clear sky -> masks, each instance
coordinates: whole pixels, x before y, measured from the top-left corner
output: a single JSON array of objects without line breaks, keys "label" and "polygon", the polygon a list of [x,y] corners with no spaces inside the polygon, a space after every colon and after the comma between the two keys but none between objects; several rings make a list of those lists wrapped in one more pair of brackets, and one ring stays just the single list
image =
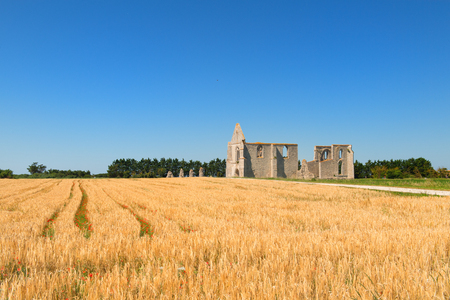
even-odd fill
[{"label": "clear sky", "polygon": [[425,157],[436,167],[450,167],[450,0],[286,1],[225,1],[211,0],[205,1],[17,0],[0,2],[0,169],[11,169],[16,174],[27,173],[27,166],[36,161],[54,169],[89,170],[93,173],[105,172],[115,158],[180,158],[207,161],[216,158],[226,158],[227,143],[231,138],[235,124],[240,123],[248,142],[299,143],[299,159],[313,160],[314,145],[352,144],[358,161]]}]

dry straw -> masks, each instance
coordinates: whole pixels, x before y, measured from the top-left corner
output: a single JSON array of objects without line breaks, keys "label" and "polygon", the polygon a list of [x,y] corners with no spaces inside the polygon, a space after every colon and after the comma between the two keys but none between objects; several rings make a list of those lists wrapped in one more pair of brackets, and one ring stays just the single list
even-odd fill
[{"label": "dry straw", "polygon": [[[450,241],[448,233],[450,222],[450,197],[413,197],[346,188],[302,185],[285,182],[236,180],[204,178],[168,179],[40,180],[0,180],[0,299],[282,299],[419,299],[446,298],[450,297],[449,257]],[[83,196],[81,189],[87,194],[86,215],[93,228],[88,237],[77,227],[74,218]],[[42,235],[46,223],[56,212],[58,217],[53,223],[52,237]],[[142,219],[153,229],[153,235],[142,234]]]}]

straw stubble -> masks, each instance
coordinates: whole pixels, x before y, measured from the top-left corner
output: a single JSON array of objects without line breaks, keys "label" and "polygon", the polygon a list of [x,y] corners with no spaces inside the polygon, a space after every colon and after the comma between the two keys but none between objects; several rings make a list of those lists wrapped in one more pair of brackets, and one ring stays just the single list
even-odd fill
[{"label": "straw stubble", "polygon": [[[392,195],[380,192],[335,187],[303,185],[287,182],[202,178],[166,179],[38,180],[3,180],[0,185],[0,299],[69,298],[97,299],[101,297],[109,299],[300,299],[320,298],[325,299],[359,298],[366,299],[424,298],[447,298],[449,294],[449,257],[450,241],[448,237],[450,206],[449,197],[416,197]],[[87,197],[85,216],[92,226],[88,236],[76,225],[75,218],[83,196],[82,189]],[[46,221],[58,211],[54,227],[54,236],[42,236]],[[142,228],[151,228],[153,234],[142,234]]]}]

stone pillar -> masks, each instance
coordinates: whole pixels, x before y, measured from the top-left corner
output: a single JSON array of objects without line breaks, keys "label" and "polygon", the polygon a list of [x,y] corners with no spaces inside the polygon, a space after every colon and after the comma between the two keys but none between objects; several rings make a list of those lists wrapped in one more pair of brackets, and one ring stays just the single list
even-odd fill
[{"label": "stone pillar", "polygon": [[189,172],[189,177],[194,177],[195,175],[193,170],[192,168]]},{"label": "stone pillar", "polygon": [[173,173],[170,171],[168,171],[166,178],[173,178]]},{"label": "stone pillar", "polygon": [[271,172],[270,177],[275,178],[276,178],[278,174],[277,170],[278,172],[277,159],[278,161],[277,148],[276,146],[272,144],[271,147]]},{"label": "stone pillar", "polygon": [[243,177],[245,176],[244,171],[245,173],[245,165],[244,148],[244,144],[241,144],[241,147],[239,151],[239,162],[237,166],[239,170],[239,177]]},{"label": "stone pillar", "polygon": [[349,145],[348,149],[347,160],[347,178],[350,179],[354,179],[354,153],[352,149],[352,145]]},{"label": "stone pillar", "polygon": [[184,178],[184,172],[182,168],[181,168],[179,173],[179,177],[182,178]]},{"label": "stone pillar", "polygon": [[204,170],[201,166],[199,172],[199,177],[204,177]]}]

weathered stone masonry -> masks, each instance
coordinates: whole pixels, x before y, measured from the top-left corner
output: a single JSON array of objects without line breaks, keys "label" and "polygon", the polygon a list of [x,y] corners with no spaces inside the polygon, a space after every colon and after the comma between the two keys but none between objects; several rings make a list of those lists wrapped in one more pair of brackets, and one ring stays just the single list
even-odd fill
[{"label": "weathered stone masonry", "polygon": [[345,144],[334,144],[330,146],[315,146],[314,151],[314,160],[309,162],[304,159],[302,162],[302,167],[298,174],[298,178],[305,179],[317,178],[324,179],[354,179],[354,153],[351,145]]},{"label": "weathered stone masonry", "polygon": [[226,177],[243,177],[274,178],[278,177],[285,178],[354,178],[353,171],[353,152],[350,145],[315,146],[314,154],[314,160],[310,162],[303,161],[301,170],[298,170],[298,144],[270,143],[247,143],[245,137],[239,124],[236,124],[232,138],[228,145],[227,154]]},{"label": "weathered stone masonry", "polygon": [[296,178],[298,167],[298,157],[297,144],[261,143],[246,143],[245,137],[239,124],[236,124],[232,139],[228,144],[226,176],[229,177],[273,177]]}]

